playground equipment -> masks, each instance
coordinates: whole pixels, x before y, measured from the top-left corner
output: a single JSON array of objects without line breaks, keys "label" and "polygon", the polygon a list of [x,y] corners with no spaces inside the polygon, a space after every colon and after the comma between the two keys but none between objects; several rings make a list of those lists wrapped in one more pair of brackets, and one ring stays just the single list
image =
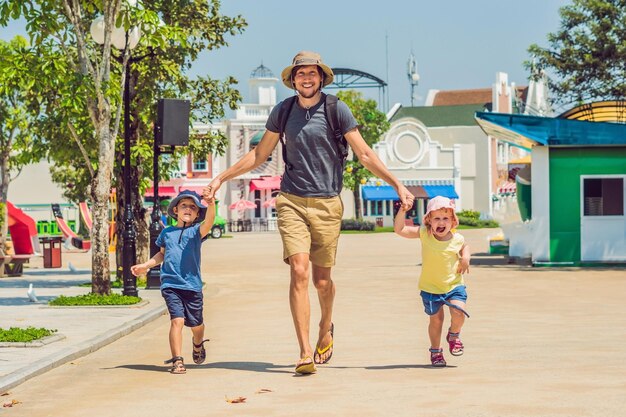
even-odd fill
[{"label": "playground equipment", "polygon": [[59,204],[51,204],[52,210],[58,226],[62,232],[65,239],[70,241],[71,245],[79,249],[85,250],[85,251],[90,249],[91,245],[89,240],[85,240],[79,236],[68,226],[63,217]]},{"label": "playground equipment", "polygon": [[12,252],[0,257],[0,266],[4,262],[4,271],[9,276],[20,276],[23,271],[23,264],[28,263],[31,257],[36,256],[36,252],[39,251],[39,244],[36,223],[32,218],[16,207],[11,203],[7,201],[8,226],[13,247]]}]

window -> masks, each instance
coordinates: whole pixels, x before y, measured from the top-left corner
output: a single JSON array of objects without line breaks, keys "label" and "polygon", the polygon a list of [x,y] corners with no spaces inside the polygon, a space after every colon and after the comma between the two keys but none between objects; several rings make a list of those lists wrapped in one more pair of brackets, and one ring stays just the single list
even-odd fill
[{"label": "window", "polygon": [[194,161],[193,164],[193,171],[201,171],[206,172],[208,169],[206,160],[202,161]]},{"label": "window", "polygon": [[391,200],[386,200],[385,203],[386,210],[386,214],[387,216],[391,215]]},{"label": "window", "polygon": [[382,216],[383,214],[383,201],[381,200],[379,201],[370,201],[371,206],[370,207],[370,215],[373,216]]},{"label": "window", "polygon": [[624,216],[624,178],[583,178],[583,206],[584,216]]}]

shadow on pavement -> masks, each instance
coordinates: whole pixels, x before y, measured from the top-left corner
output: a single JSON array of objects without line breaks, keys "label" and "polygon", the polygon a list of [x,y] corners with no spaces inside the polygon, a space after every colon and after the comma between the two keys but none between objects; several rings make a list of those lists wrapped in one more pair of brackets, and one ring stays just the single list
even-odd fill
[{"label": "shadow on pavement", "polygon": [[[291,371],[281,370],[272,368],[285,368],[292,369],[292,365],[276,365],[271,363],[259,362],[217,362],[213,363],[208,363],[200,365],[185,363],[186,370],[201,369],[221,369],[238,370],[258,372],[277,373],[294,373]],[[169,372],[169,366],[161,366],[142,364],[129,364],[127,365],[122,365],[111,368],[101,368],[106,370],[111,369],[127,369],[143,371]]]},{"label": "shadow on pavement", "polygon": [[407,369],[438,369],[453,368],[457,367],[453,365],[448,365],[445,367],[434,367],[429,364],[412,364],[408,365],[398,364],[396,365],[389,365],[373,366],[369,366],[363,367],[363,369],[370,370],[384,370]]}]

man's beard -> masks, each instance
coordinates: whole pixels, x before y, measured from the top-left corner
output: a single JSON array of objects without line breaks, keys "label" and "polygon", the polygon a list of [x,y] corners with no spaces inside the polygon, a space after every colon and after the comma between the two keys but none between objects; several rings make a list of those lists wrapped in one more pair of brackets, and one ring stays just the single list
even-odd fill
[{"label": "man's beard", "polygon": [[296,89],[296,90],[298,93],[298,95],[306,99],[309,99],[314,97],[319,93],[321,89],[318,87],[310,93],[306,94],[300,89]]}]

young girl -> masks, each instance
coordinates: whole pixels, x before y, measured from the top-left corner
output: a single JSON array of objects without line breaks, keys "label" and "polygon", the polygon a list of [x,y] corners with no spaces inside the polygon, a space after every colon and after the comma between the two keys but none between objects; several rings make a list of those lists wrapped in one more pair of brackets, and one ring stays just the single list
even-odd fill
[{"label": "young girl", "polygon": [[443,368],[446,364],[441,346],[441,338],[444,319],[444,304],[450,308],[451,322],[446,338],[450,353],[455,356],[462,356],[464,347],[460,339],[460,332],[467,314],[465,308],[467,296],[462,274],[469,272],[470,254],[469,247],[465,244],[464,237],[456,232],[455,228],[459,223],[456,215],[454,202],[446,197],[438,196],[430,200],[427,206],[427,211],[423,219],[424,227],[405,225],[405,210],[401,207],[395,218],[394,227],[395,233],[405,238],[420,238],[422,245],[422,270],[419,281],[419,287],[426,313],[430,316],[428,331],[431,345],[430,350],[432,366]]}]

